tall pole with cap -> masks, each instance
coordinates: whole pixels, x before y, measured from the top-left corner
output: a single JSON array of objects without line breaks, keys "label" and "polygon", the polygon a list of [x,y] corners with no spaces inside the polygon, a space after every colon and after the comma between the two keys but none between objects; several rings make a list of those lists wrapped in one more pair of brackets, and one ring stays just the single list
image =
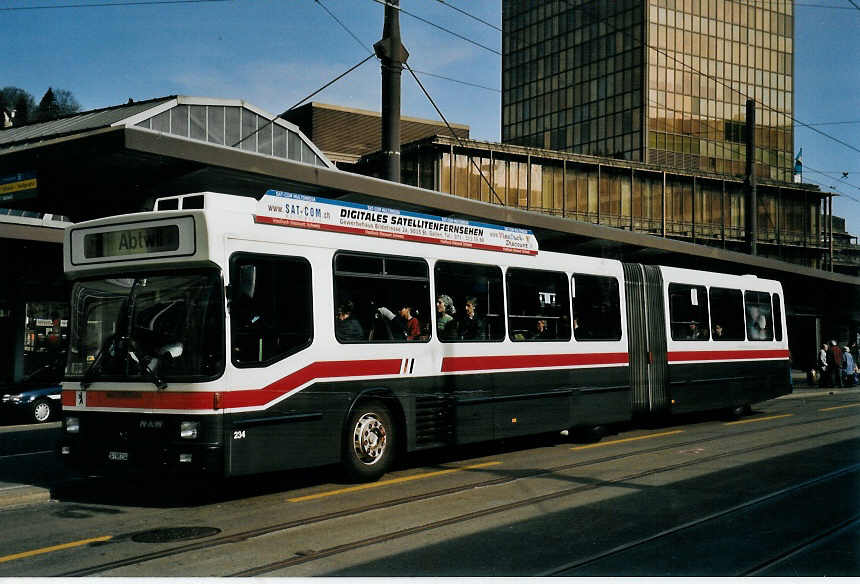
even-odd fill
[{"label": "tall pole with cap", "polygon": [[399,0],[387,0],[385,7],[383,38],[374,45],[374,51],[381,61],[382,77],[382,106],[381,143],[385,178],[400,183],[400,90],[402,68],[408,57],[408,53],[401,41],[399,22]]}]

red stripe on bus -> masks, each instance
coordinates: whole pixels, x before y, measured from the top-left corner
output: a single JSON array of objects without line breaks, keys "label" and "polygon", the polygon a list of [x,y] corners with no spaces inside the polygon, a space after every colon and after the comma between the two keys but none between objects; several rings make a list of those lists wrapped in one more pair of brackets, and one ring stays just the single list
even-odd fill
[{"label": "red stripe on bus", "polygon": [[501,356],[445,357],[442,362],[442,372],[453,372],[536,368],[543,367],[561,367],[595,365],[606,365],[629,364],[629,358],[627,353],[594,353],[590,354],[527,355]]},{"label": "red stripe on bus", "polygon": [[[86,407],[99,408],[167,409],[182,410],[196,410],[213,409],[213,392],[157,392],[94,390],[87,390],[85,398]],[[62,400],[64,406],[76,406],[76,390],[64,390]]]},{"label": "red stripe on bus", "polygon": [[789,359],[789,351],[784,349],[776,349],[774,350],[737,350],[715,351],[676,351],[668,352],[668,361],[700,361],[739,360],[768,359]]},{"label": "red stripe on bus", "polygon": [[285,377],[261,389],[224,392],[222,398],[223,407],[230,408],[261,406],[315,379],[368,376],[377,375],[399,375],[402,361],[398,359],[369,361],[338,361],[316,362]]},{"label": "red stripe on bus", "polygon": [[[233,408],[262,406],[315,379],[323,378],[353,377],[379,375],[399,375],[402,361],[398,358],[372,361],[341,361],[315,362],[261,389],[230,391],[221,392],[221,408]],[[96,408],[122,408],[176,410],[210,410],[214,408],[214,396],[216,392],[175,392],[88,390],[86,394],[86,406]],[[64,390],[62,396],[63,406],[76,406],[76,390]]]}]

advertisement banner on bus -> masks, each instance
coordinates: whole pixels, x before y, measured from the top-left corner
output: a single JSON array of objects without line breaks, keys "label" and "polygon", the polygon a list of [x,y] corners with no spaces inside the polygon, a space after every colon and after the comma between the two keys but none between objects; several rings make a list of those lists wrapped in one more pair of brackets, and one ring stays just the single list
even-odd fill
[{"label": "advertisement banner on bus", "polygon": [[258,201],[255,221],[259,223],[355,234],[376,237],[531,255],[539,253],[537,240],[530,230],[507,227],[472,221],[454,219],[388,208],[335,200],[274,190],[270,190]]}]

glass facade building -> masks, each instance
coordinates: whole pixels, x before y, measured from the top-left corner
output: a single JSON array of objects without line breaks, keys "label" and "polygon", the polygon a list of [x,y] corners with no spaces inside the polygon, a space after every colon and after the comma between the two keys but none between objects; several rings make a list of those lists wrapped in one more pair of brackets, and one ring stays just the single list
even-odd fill
[{"label": "glass facade building", "polygon": [[[401,145],[401,175],[403,183],[479,201],[569,218],[574,220],[743,252],[748,252],[745,178],[705,171],[691,172],[658,165],[513,145],[436,136]],[[757,227],[758,255],[816,268],[827,266],[828,246],[826,203],[829,195],[812,185],[762,179],[758,182]],[[380,178],[383,167],[377,153],[365,157],[352,171]]]},{"label": "glass facade building", "polygon": [[793,169],[793,2],[710,0],[503,0],[502,139],[505,143],[626,159],[695,172],[703,171],[736,176],[744,174],[746,157],[746,100],[756,101],[755,170],[758,177],[790,183]]}]

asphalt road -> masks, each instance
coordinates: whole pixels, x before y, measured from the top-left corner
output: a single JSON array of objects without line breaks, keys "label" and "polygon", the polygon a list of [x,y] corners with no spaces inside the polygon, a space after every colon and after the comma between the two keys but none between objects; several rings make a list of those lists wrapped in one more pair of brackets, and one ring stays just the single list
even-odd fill
[{"label": "asphalt road", "polygon": [[[526,576],[549,575],[582,576],[847,576],[860,574],[860,425],[860,391],[802,393],[757,405],[752,414],[737,421],[706,415],[674,420],[670,426],[622,429],[594,444],[575,443],[556,435],[412,456],[376,484],[353,485],[340,482],[336,470],[327,468],[212,483],[176,482],[133,484],[113,480],[67,477],[44,451],[59,430],[55,428],[0,429],[0,487],[46,489],[45,500],[0,509],[0,577],[35,576]],[[42,483],[23,485],[28,473]]]}]

